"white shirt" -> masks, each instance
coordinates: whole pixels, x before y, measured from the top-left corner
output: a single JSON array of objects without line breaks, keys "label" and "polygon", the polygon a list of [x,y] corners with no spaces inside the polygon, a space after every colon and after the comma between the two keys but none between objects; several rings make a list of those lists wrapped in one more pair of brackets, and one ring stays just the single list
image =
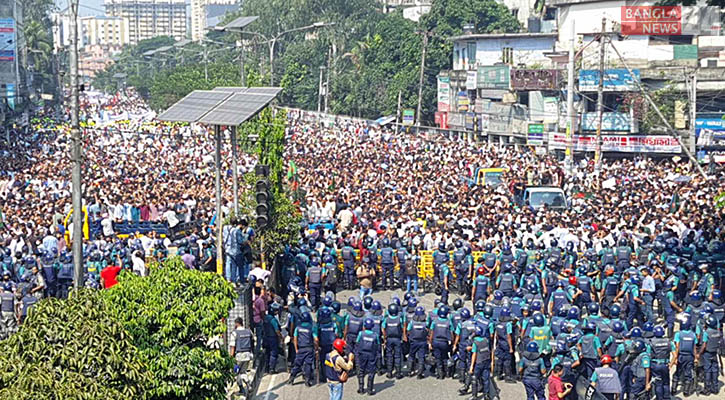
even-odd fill
[{"label": "white shirt", "polygon": [[655,292],[655,283],[654,279],[650,274],[643,279],[642,286],[641,290],[649,293],[652,294]]},{"label": "white shirt", "polygon": [[259,267],[255,267],[255,268],[251,270],[249,276],[253,276],[256,280],[260,280],[260,279],[264,281],[265,285],[267,284],[268,278],[271,274],[271,272],[267,270],[263,269]]}]

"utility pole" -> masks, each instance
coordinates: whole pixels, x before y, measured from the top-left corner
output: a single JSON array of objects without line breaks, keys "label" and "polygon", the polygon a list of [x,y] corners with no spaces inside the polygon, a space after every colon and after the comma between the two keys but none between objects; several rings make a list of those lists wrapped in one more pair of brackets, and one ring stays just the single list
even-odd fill
[{"label": "utility pole", "polygon": [[601,169],[602,157],[602,143],[601,134],[603,119],[603,90],[604,74],[605,52],[605,44],[608,37],[605,36],[606,22],[606,18],[602,18],[602,22],[601,33],[599,39],[599,79],[597,93],[598,93],[597,106],[597,118],[598,122],[596,134],[595,163],[595,171],[597,175],[597,179],[599,182],[599,174]]},{"label": "utility pole", "polygon": [[569,52],[568,67],[567,98],[567,110],[569,122],[566,132],[566,166],[569,174],[573,174],[573,145],[572,141],[573,135],[576,129],[576,116],[574,110],[574,79],[575,43],[576,39],[575,26],[575,22],[572,19],[570,31],[571,39]]},{"label": "utility pole", "polygon": [[204,42],[203,47],[203,57],[205,68],[204,66],[205,77],[205,81],[209,82],[208,81],[208,53],[207,46]]},{"label": "utility pole", "polygon": [[[639,80],[635,80],[639,90],[644,96],[650,105],[655,111],[667,129],[670,133],[670,135],[676,139],[689,159],[695,166],[703,178],[707,180],[707,176],[702,168],[688,148],[684,143],[678,132],[672,128],[670,124],[666,119],[658,107],[647,93]],[[624,66],[627,70],[630,76],[634,76],[632,69],[629,66],[618,50],[614,45],[614,43],[610,43],[611,46]]]},{"label": "utility pole", "polygon": [[233,188],[234,214],[236,218],[239,218],[239,208],[238,185],[238,177],[237,154],[237,127],[231,127],[230,130],[231,137],[232,155],[232,166]]},{"label": "utility pole", "polygon": [[82,277],[84,275],[82,255],[82,242],[83,238],[82,223],[81,171],[82,161],[81,143],[82,139],[79,123],[79,92],[78,69],[78,29],[77,25],[78,7],[78,0],[72,0],[70,4],[71,10],[70,26],[71,40],[70,63],[69,67],[71,91],[71,139],[72,147],[71,151],[72,169],[72,221],[73,225],[72,236],[72,250],[74,270],[74,285],[77,290],[83,286]]},{"label": "utility pole", "polygon": [[690,138],[688,145],[690,146],[690,152],[694,154],[696,153],[696,115],[697,93],[697,81],[696,68],[693,72],[692,81],[691,79],[692,88],[692,92],[691,96],[692,98],[690,106],[691,108]]},{"label": "utility pole", "polygon": [[327,115],[328,111],[328,104],[330,89],[330,75],[332,70],[331,62],[332,64],[332,48],[330,48],[328,55],[327,69],[326,76],[326,80],[324,89],[324,111]]},{"label": "utility pole", "polygon": [[419,131],[421,125],[422,103],[422,96],[425,67],[426,54],[428,41],[429,32],[425,31],[421,31],[418,33],[423,35],[422,42],[422,50],[419,81],[418,96],[417,108],[416,119],[416,125]]},{"label": "utility pole", "polygon": [[396,130],[399,128],[397,127],[400,123],[401,112],[402,92],[402,90],[400,90],[398,94],[397,102],[396,121]]},{"label": "utility pole", "polygon": [[317,112],[321,114],[322,108],[323,85],[323,75],[326,68],[326,67],[321,65],[319,68],[319,74],[318,95],[318,103]]},{"label": "utility pole", "polygon": [[[243,36],[244,36],[243,32],[240,32],[240,73],[241,87],[245,87],[246,80],[245,76],[244,59],[245,55],[244,46]],[[236,132],[232,132],[233,136]],[[236,190],[235,193],[236,195]]]}]

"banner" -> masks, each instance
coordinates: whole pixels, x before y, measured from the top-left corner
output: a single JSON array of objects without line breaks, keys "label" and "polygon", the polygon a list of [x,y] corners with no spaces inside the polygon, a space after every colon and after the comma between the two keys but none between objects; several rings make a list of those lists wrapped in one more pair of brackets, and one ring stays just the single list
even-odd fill
[{"label": "banner", "polygon": [[469,90],[476,90],[477,88],[477,71],[468,71],[466,77],[466,89]]},{"label": "banner", "polygon": [[682,6],[621,6],[621,33],[624,35],[682,35]]},{"label": "banner", "polygon": [[[632,132],[632,119],[628,113],[610,112],[603,112],[602,119],[602,131]],[[595,112],[587,112],[582,115],[581,124],[581,130],[586,131],[596,131],[598,124],[598,114]]]},{"label": "banner", "polygon": [[559,106],[557,97],[544,97],[544,123],[549,123],[554,124],[558,123],[558,110]]},{"label": "banner", "polygon": [[457,95],[457,106],[458,104],[457,110],[460,112],[464,112],[469,110],[470,102],[470,100],[466,91],[460,91]]},{"label": "banner", "polygon": [[415,115],[415,111],[411,109],[404,109],[402,113],[402,123],[403,125],[412,126],[414,123]]},{"label": "banner", "polygon": [[479,66],[477,72],[477,87],[480,89],[509,89],[510,81],[510,69],[509,65],[497,65],[495,66]]},{"label": "banner", "polygon": [[533,146],[542,146],[544,142],[544,124],[528,124],[527,140],[527,144]]},{"label": "banner", "polygon": [[[637,90],[638,86],[637,84],[640,80],[640,72],[637,68],[632,70],[633,74],[630,74],[627,69],[606,69],[604,72],[603,91],[632,91]],[[579,77],[579,91],[597,91],[599,83],[599,70],[580,70]]]},{"label": "banner", "polygon": [[450,100],[451,102],[450,93],[450,77],[438,77],[437,94],[437,108],[439,112],[450,112]]},{"label": "banner", "polygon": [[555,69],[515,69],[511,71],[511,87],[515,90],[554,90],[558,89],[560,77],[560,71]]},{"label": "banner", "polygon": [[[666,136],[624,136],[602,135],[602,151],[607,152],[657,153],[680,153],[682,150],[678,142],[674,137]],[[594,152],[596,148],[596,136],[585,136],[573,135],[572,140],[573,151],[582,152]],[[566,149],[566,133],[549,132],[548,143],[549,149]]]},{"label": "banner", "polygon": [[14,61],[16,52],[15,24],[15,20],[11,18],[2,18],[0,21],[0,61]]}]

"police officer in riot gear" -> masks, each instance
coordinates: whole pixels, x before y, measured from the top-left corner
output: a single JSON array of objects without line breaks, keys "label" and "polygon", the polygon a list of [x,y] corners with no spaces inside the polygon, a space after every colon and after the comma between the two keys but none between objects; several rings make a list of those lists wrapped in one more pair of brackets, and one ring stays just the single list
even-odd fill
[{"label": "police officer in riot gear", "polygon": [[410,362],[410,372],[411,376],[417,372],[417,378],[421,380],[424,376],[425,364],[425,359],[428,348],[427,344],[428,332],[425,309],[421,306],[416,306],[413,318],[407,322],[406,333],[407,338],[410,344],[410,350],[409,354]]},{"label": "police officer in riot gear", "polygon": [[377,368],[377,359],[380,353],[380,336],[374,332],[374,321],[370,318],[366,318],[363,323],[364,328],[358,335],[356,341],[356,345],[358,364],[358,381],[359,385],[357,393],[361,394],[366,392],[365,385],[365,377],[368,376],[367,385],[367,395],[374,395],[374,380]]},{"label": "police officer in riot gear", "polygon": [[430,322],[429,329],[429,334],[428,338],[429,350],[431,350],[436,361],[436,375],[438,379],[444,379],[446,376],[446,368],[448,359],[450,355],[453,328],[452,323],[448,316],[449,311],[447,305],[441,305],[437,312],[437,317]]},{"label": "police officer in riot gear", "polygon": [[393,378],[393,370],[396,370],[396,379],[402,379],[402,351],[403,329],[403,319],[400,314],[400,307],[396,304],[390,304],[388,307],[388,314],[383,321],[382,330],[387,372],[387,378]]}]

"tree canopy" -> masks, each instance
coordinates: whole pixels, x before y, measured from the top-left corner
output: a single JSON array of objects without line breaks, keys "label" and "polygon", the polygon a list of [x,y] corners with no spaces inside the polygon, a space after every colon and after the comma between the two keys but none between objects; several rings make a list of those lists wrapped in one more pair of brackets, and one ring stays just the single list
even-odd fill
[{"label": "tree canopy", "polygon": [[[452,43],[446,39],[462,32],[463,23],[473,23],[478,32],[485,33],[518,31],[519,23],[506,7],[493,0],[436,0],[430,11],[417,23],[403,18],[401,11],[382,14],[380,2],[370,0],[245,0],[240,12],[227,15],[226,22],[240,15],[256,15],[260,18],[245,29],[261,35],[245,35],[245,68],[249,74],[261,75],[265,83],[269,77],[269,39],[276,38],[274,64],[275,82],[284,88],[279,101],[284,105],[311,110],[317,108],[320,66],[326,67],[330,76],[328,104],[332,113],[372,118],[395,113],[400,92],[402,108],[416,108],[423,38],[420,33],[429,32],[423,94],[424,119],[432,123],[435,104],[436,77],[442,69],[450,69]],[[200,61],[201,45],[190,44],[187,51],[181,51],[156,68],[152,84],[148,74],[135,74],[134,69],[143,67],[130,67],[123,61],[109,69],[109,73],[123,70],[140,78],[144,83],[129,78],[128,83],[148,88],[154,108],[164,109],[189,91],[227,84],[239,84],[237,33],[210,32],[208,37],[226,45],[210,44],[208,49],[228,49],[209,53],[210,80],[205,79]],[[320,28],[284,33],[295,28],[308,27],[318,21],[334,25]],[[96,82],[108,84],[108,74],[105,79]],[[135,50],[128,50],[134,54],[142,54]]]}]

